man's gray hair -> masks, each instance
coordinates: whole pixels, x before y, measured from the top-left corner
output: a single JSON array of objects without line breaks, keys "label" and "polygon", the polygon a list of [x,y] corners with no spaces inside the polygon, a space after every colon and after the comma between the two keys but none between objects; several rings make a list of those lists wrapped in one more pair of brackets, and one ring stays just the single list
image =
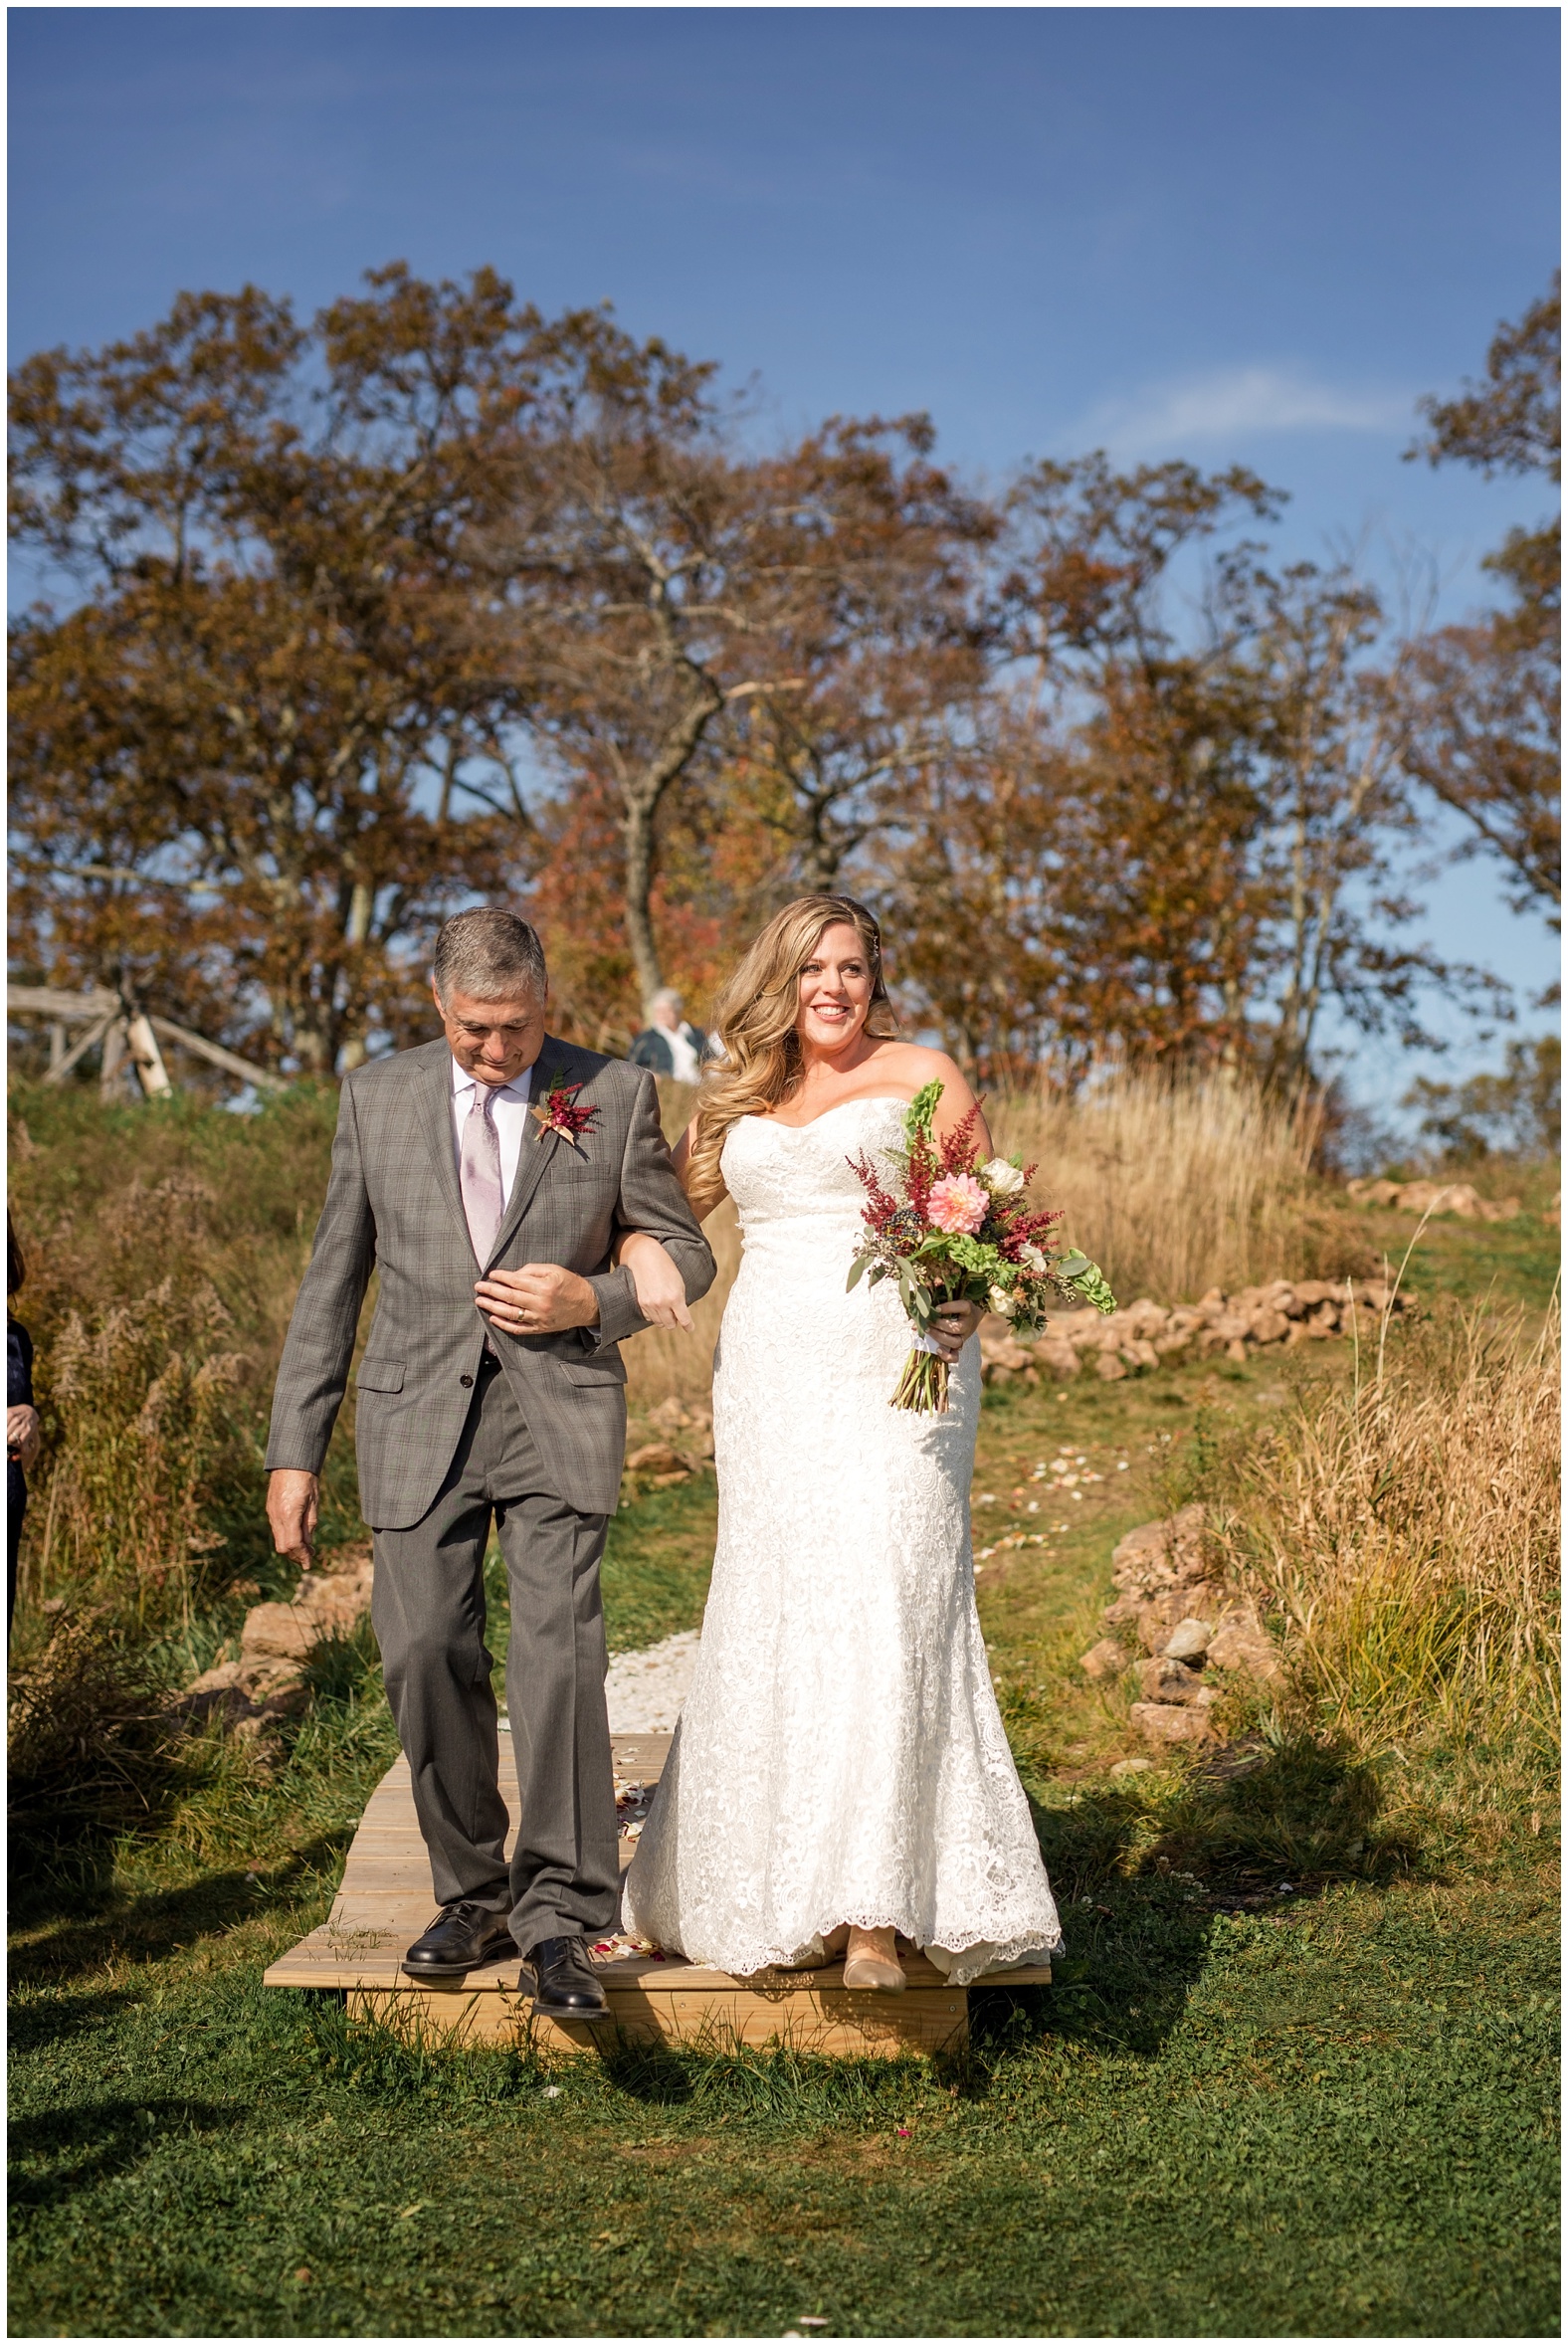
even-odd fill
[{"label": "man's gray hair", "polygon": [[660,1006],[668,1006],[672,1011],[679,1013],[683,1006],[683,997],[677,989],[667,987],[655,992],[650,1007],[657,1010]]},{"label": "man's gray hair", "polygon": [[444,1007],[455,990],[482,1004],[511,1001],[531,992],[542,999],[547,989],[546,962],[538,935],[528,923],[501,906],[485,905],[461,912],[445,924],[437,938],[432,973],[435,989]]}]

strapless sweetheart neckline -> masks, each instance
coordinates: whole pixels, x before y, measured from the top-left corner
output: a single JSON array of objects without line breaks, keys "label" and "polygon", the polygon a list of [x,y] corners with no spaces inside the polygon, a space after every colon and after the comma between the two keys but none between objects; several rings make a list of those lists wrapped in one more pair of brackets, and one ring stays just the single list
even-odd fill
[{"label": "strapless sweetheart neckline", "polygon": [[911,1102],[898,1094],[869,1094],[835,1103],[805,1124],[792,1125],[770,1115],[757,1114],[744,1117],[740,1121],[754,1121],[768,1125],[772,1129],[797,1132],[809,1131],[828,1118],[853,1106],[872,1104],[886,1104],[906,1108]]}]

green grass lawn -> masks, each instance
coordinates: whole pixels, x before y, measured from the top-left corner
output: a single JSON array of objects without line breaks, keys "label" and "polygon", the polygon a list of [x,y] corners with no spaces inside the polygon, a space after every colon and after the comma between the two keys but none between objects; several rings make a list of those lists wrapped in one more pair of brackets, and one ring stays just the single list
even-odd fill
[{"label": "green grass lawn", "polygon": [[[1555,2335],[1556,1916],[1552,1812],[1516,1754],[1454,1753],[1453,1770],[1503,1784],[1471,1838],[1438,1761],[1360,1760],[1320,1742],[1274,1741],[1256,1773],[1235,1779],[1178,1766],[1118,1779],[1106,1767],[1130,1749],[1125,1691],[1091,1688],[1075,1667],[1104,1597],[1115,1536],[1201,1483],[1206,1458],[1289,1401],[1293,1379],[1349,1372],[1340,1345],[1237,1366],[988,1395],[977,1478],[977,1546],[1019,1532],[1044,1544],[1000,1550],[981,1571],[981,1610],[1005,1708],[1064,1912],[1070,1953],[1052,1990],[976,1995],[977,2043],[960,2063],[807,2061],[785,2054],[623,2053],[548,2066],[526,2053],[424,2052],[349,2026],[335,1999],[261,1990],[265,1962],[322,1916],[359,1808],[394,1748],[369,1646],[335,1655],[277,1774],[216,1756],[153,1840],[82,1855],[75,1872],[20,1882],[12,1960],[11,2329],[39,2335],[778,2334],[811,2319],[840,2334]],[[615,1520],[604,1576],[612,1649],[635,1647],[700,1621],[716,1501],[707,1478],[638,1500]],[[1417,1289],[1545,1296],[1550,1233],[1457,1230],[1410,1273]],[[1032,1471],[1065,1444],[1104,1476],[1078,1502],[1046,1501]]]}]

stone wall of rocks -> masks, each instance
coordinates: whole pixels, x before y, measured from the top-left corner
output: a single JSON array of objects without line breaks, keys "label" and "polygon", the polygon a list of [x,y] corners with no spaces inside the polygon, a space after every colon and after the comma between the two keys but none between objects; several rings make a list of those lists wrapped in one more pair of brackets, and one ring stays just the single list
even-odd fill
[{"label": "stone wall of rocks", "polygon": [[714,1453],[711,1408],[686,1404],[673,1396],[645,1414],[643,1424],[660,1438],[641,1442],[632,1433],[623,1470],[629,1495],[635,1495],[640,1488],[663,1488],[685,1481],[711,1462]]},{"label": "stone wall of rocks", "polygon": [[241,1633],[239,1658],[206,1670],[179,1697],[177,1709],[196,1721],[217,1715],[242,1735],[258,1739],[279,1719],[299,1713],[308,1705],[308,1665],[321,1645],[350,1636],[370,1606],[373,1572],[369,1542],[335,1553],[324,1566],[303,1576],[291,1602],[259,1604],[248,1611]]},{"label": "stone wall of rocks", "polygon": [[990,1315],[980,1334],[984,1382],[1066,1380],[1087,1368],[1104,1381],[1218,1354],[1240,1362],[1261,1349],[1348,1335],[1354,1326],[1364,1337],[1374,1333],[1385,1311],[1400,1315],[1412,1299],[1377,1282],[1281,1279],[1228,1293],[1214,1287],[1196,1303],[1164,1307],[1144,1297],[1106,1317],[1089,1307],[1051,1315],[1046,1331],[1038,1338],[1018,1339],[1005,1320]]},{"label": "stone wall of rocks", "polygon": [[1196,1504],[1128,1532],[1113,1553],[1113,1581],[1118,1593],[1101,1618],[1108,1634],[1081,1657],[1080,1665],[1092,1680],[1113,1681],[1135,1668],[1140,1698],[1132,1704],[1129,1717],[1148,1742],[1164,1745],[1192,1745],[1214,1739],[1212,1715],[1224,1679],[1232,1673],[1268,1685],[1283,1675],[1276,1651],[1252,1602],[1227,1588],[1214,1564],[1206,1537],[1206,1511]]},{"label": "stone wall of rocks", "polygon": [[1521,1210],[1521,1201],[1516,1196],[1493,1201],[1480,1197],[1471,1184],[1418,1180],[1406,1183],[1370,1178],[1349,1181],[1346,1192],[1354,1203],[1367,1207],[1383,1207],[1405,1213],[1494,1222],[1514,1219]]}]

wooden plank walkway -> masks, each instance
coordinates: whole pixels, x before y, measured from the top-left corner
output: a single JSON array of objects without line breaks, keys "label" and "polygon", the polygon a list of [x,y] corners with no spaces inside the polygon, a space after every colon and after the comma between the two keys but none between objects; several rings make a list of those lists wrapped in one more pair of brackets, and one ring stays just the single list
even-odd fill
[{"label": "wooden plank walkway", "polygon": [[[327,1921],[270,1967],[263,1983],[277,1988],[345,1991],[351,2014],[474,2046],[530,2042],[557,2051],[591,2051],[610,2030],[534,2014],[514,1956],[468,1974],[454,1985],[415,1984],[400,1971],[403,1953],[434,1912],[428,1859],[419,1834],[407,1764],[401,1757],[373,1794],[347,1856],[342,1882]],[[787,2044],[801,2051],[862,2056],[949,2049],[968,2040],[968,1997],[916,1952],[902,1957],[908,1986],[900,1997],[845,1990],[840,1963],[809,1972],[769,1972],[741,1978],[668,1958],[620,1949],[597,1959],[615,2024],[625,2038],[714,2046]],[[612,1738],[617,1784],[656,1784],[671,1743],[668,1734]],[[511,1813],[517,1804],[509,1736],[502,1735],[499,1789]],[[1047,1985],[1052,1975],[1049,1963],[996,1975],[998,1985]],[[635,1834],[622,1831],[621,1859],[624,1871],[635,1850]]]}]

